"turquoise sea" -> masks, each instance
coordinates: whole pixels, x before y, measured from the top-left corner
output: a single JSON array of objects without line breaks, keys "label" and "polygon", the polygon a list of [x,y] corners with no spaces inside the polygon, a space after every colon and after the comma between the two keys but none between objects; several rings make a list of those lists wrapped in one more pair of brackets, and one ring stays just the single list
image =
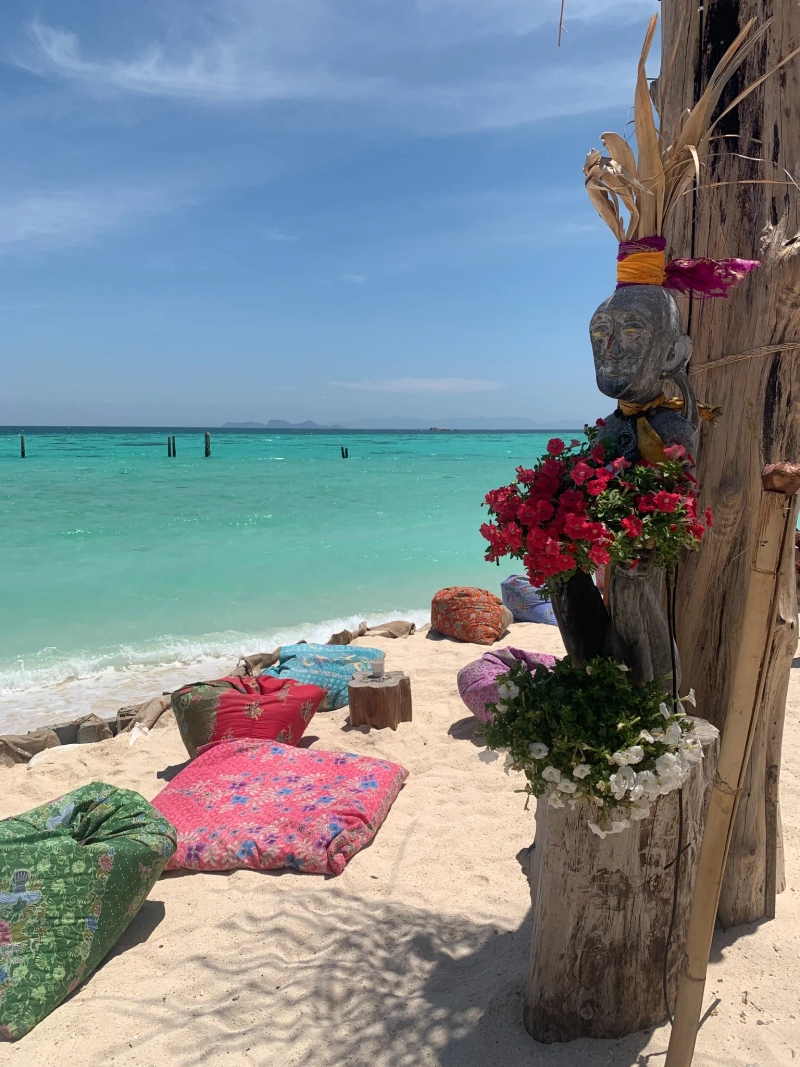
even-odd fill
[{"label": "turquoise sea", "polygon": [[479,527],[486,513],[480,506],[486,490],[513,479],[515,467],[540,455],[551,433],[402,433],[213,431],[211,458],[204,458],[203,430],[176,430],[177,458],[167,458],[167,430],[39,430],[26,432],[27,458],[20,459],[18,432],[0,431],[0,558],[3,562],[0,607],[0,733],[62,720],[90,710],[112,715],[117,707],[189,681],[227,671],[242,653],[266,650],[294,639],[322,640],[349,623],[402,617],[427,622],[431,595],[448,584],[476,584],[496,591],[510,569],[485,564]]}]

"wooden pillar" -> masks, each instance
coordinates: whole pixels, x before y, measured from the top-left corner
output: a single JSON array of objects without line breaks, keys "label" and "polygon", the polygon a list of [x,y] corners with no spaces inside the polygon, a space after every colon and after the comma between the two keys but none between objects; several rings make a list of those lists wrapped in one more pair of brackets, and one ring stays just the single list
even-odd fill
[{"label": "wooden pillar", "polygon": [[20,437],[20,454],[21,458],[26,458],[26,452],[25,437],[23,433]]},{"label": "wooden pillar", "polygon": [[[532,949],[525,998],[525,1027],[538,1042],[569,1041],[580,1037],[615,1038],[661,1023],[667,1016],[662,987],[664,959],[675,884],[675,861],[678,849],[678,791],[659,798],[652,815],[619,834],[601,840],[589,830],[584,806],[554,810],[542,800],[537,802],[535,842],[530,862],[533,927]],[[684,828],[676,922],[669,953],[668,982],[670,1001],[674,1004],[707,805],[717,764],[719,734],[709,723],[695,719],[697,735],[705,756],[682,789]]]},{"label": "wooden pillar", "polygon": [[[685,686],[697,690],[698,712],[723,729],[757,531],[754,523],[761,492],[761,468],[768,463],[800,460],[800,195],[786,175],[800,176],[800,58],[796,58],[741,102],[718,126],[720,152],[702,169],[701,186],[696,195],[688,194],[667,228],[668,250],[672,257],[704,256],[761,259],[763,265],[725,299],[680,299],[694,347],[689,376],[699,399],[723,409],[717,425],[702,424],[697,465],[702,505],[714,509],[714,525],[702,549],[681,563],[678,585],[678,635]],[[719,909],[720,921],[727,927],[774,915],[774,895],[782,886],[778,801],[781,743],[790,664],[797,645],[797,609],[792,546],[788,544],[781,566],[781,589],[772,623],[756,732],[732,838]],[[764,39],[746,59],[723,93],[720,108],[800,45],[800,6],[775,0],[708,0],[702,9],[696,0],[663,0],[662,69],[656,94],[665,128],[672,130],[681,112],[697,98],[720,56],[749,19],[774,19]],[[797,523],[797,497],[793,498],[791,524]]]},{"label": "wooden pillar", "polygon": [[205,457],[208,458],[211,456],[211,436],[210,432],[205,432]]}]

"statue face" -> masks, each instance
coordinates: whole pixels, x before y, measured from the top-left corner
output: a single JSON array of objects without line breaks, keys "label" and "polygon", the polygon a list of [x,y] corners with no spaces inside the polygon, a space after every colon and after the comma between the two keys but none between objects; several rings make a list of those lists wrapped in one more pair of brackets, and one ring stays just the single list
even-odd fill
[{"label": "statue face", "polygon": [[661,393],[661,381],[686,361],[688,355],[677,306],[670,293],[658,286],[631,286],[618,290],[598,308],[591,320],[590,331],[598,387],[606,396],[644,404]]}]

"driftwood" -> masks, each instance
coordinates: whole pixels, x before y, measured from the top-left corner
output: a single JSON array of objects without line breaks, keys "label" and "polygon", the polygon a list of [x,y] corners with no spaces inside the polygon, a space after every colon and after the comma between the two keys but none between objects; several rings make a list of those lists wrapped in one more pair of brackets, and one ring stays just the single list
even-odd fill
[{"label": "driftwood", "polygon": [[[525,996],[525,1027],[540,1042],[567,1041],[580,1037],[615,1038],[662,1022],[666,1017],[662,988],[662,968],[672,906],[678,837],[678,792],[659,798],[652,816],[603,841],[589,830],[584,806],[555,810],[542,801],[537,802],[536,836],[529,867],[533,916],[532,952]],[[671,943],[668,987],[674,999],[708,797],[716,768],[719,743],[717,730],[702,720],[695,720],[696,735],[706,755],[683,787],[684,830],[676,924]]]},{"label": "driftwood", "polygon": [[[713,508],[715,522],[700,551],[680,565],[677,630],[685,687],[694,686],[702,715],[723,728],[737,651],[746,621],[744,612],[764,465],[800,458],[800,408],[796,399],[800,368],[800,198],[794,180],[800,166],[800,56],[789,62],[727,115],[719,127],[721,151],[704,168],[697,196],[685,195],[666,231],[671,257],[705,256],[762,259],[762,266],[724,301],[678,298],[694,348],[689,374],[701,399],[723,409],[717,426],[701,425],[697,475],[704,505]],[[718,912],[726,928],[774,914],[776,891],[782,884],[777,803],[784,713],[790,663],[797,645],[797,599],[793,549],[786,546],[764,670],[767,681],[759,696],[759,719],[735,825]],[[705,84],[717,60],[749,18],[764,19],[762,0],[700,5],[694,0],[674,0],[663,5],[661,99],[663,125],[671,131],[685,106]],[[742,88],[771,70],[800,44],[800,8],[794,3],[769,4],[772,22],[761,46],[751,52],[723,94],[720,106],[725,108]],[[797,523],[797,497],[793,498],[790,525]]]},{"label": "driftwood", "polygon": [[350,726],[366,726],[379,729],[388,727],[396,731],[400,722],[410,722],[412,718],[412,707],[410,679],[399,671],[385,673],[382,679],[376,679],[365,673],[356,673],[348,685]]}]

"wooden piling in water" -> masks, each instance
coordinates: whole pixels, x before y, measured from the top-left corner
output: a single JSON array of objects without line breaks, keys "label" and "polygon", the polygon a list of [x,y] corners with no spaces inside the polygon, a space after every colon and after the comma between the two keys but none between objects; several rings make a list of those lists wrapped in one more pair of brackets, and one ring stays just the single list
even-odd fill
[{"label": "wooden piling in water", "polygon": [[172,457],[175,458],[177,453],[176,452],[176,439],[175,435],[172,435]]},{"label": "wooden piling in water", "polygon": [[167,443],[168,453],[167,451],[168,459],[172,457],[172,436],[168,434]]},{"label": "wooden piling in water", "polygon": [[208,458],[211,456],[211,436],[210,432],[205,432],[205,457]]},{"label": "wooden piling in water", "polygon": [[26,452],[25,437],[23,433],[20,437],[20,454],[21,458],[26,458]]}]

